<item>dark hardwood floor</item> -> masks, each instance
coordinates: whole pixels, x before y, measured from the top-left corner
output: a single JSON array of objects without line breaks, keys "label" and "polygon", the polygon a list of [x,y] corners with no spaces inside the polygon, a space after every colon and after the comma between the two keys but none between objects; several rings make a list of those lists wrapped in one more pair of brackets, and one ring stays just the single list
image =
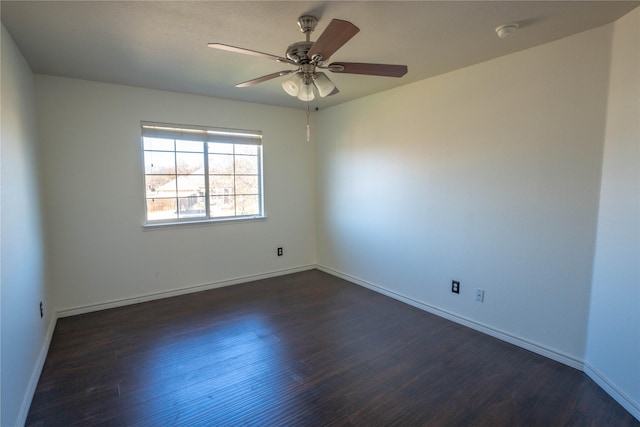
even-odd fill
[{"label": "dark hardwood floor", "polygon": [[145,426],[310,425],[489,426],[636,426],[640,424],[582,372],[422,311],[324,273],[314,270],[265,280],[77,316],[59,319],[28,417],[27,426],[65,426],[80,425]]}]

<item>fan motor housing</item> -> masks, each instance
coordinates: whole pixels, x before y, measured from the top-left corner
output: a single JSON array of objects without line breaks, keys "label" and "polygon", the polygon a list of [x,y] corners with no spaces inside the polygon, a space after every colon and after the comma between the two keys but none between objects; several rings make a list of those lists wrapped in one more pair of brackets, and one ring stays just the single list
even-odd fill
[{"label": "fan motor housing", "polygon": [[302,41],[291,44],[286,51],[286,57],[291,60],[298,64],[302,64],[309,63],[311,59],[307,55],[313,44],[313,42],[307,41]]}]

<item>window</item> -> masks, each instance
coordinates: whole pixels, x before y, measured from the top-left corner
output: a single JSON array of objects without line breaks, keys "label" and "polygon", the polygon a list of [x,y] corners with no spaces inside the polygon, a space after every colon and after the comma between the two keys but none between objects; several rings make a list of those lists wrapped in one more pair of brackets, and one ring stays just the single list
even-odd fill
[{"label": "window", "polygon": [[192,126],[142,122],[142,140],[144,159],[146,225],[263,217],[262,172],[262,133],[257,131],[245,131],[197,126]]}]

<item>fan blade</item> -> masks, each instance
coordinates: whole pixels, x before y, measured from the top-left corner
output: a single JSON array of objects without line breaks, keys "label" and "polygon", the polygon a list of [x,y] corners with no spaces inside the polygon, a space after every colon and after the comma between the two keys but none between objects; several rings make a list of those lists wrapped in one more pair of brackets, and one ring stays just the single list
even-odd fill
[{"label": "fan blade", "polygon": [[238,47],[223,44],[219,43],[209,43],[208,47],[221,50],[230,52],[237,53],[270,59],[274,60],[278,62],[288,63],[292,63],[294,62],[286,58],[275,55],[260,52]]},{"label": "fan blade", "polygon": [[332,92],[327,95],[327,96],[331,96],[336,94],[340,92],[338,88],[336,87],[335,87]]},{"label": "fan blade", "polygon": [[298,70],[284,70],[279,72],[278,72],[267,75],[257,78],[241,83],[235,85],[235,87],[248,87],[279,77],[289,74]]},{"label": "fan blade", "polygon": [[359,32],[359,28],[350,22],[336,19],[333,19],[324,31],[312,46],[307,54],[309,58],[313,58],[314,55],[321,55],[323,61],[326,60],[356,34]]},{"label": "fan blade", "polygon": [[330,64],[327,68],[332,72],[352,74],[359,74],[392,77],[402,77],[407,73],[408,69],[406,65],[377,64],[367,63],[358,63],[340,62]]}]

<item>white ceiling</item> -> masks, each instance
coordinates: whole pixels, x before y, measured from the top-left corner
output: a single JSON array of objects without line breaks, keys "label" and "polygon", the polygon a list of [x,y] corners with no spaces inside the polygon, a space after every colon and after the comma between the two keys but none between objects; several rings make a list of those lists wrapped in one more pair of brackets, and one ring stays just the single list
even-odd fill
[{"label": "white ceiling", "polygon": [[[315,40],[333,18],[350,21],[360,28],[360,32],[332,56],[331,61],[407,64],[409,72],[402,79],[327,73],[340,90],[339,94],[311,102],[312,108],[323,108],[512,53],[612,22],[639,5],[639,1],[444,1],[303,1],[43,1],[4,1],[0,3],[2,21],[35,73],[46,74],[203,95],[297,108],[307,108],[307,104],[287,95],[280,86],[284,76],[249,88],[234,88],[236,83],[289,68],[286,64],[255,57],[214,50],[207,47],[207,42],[218,42],[282,56],[288,44],[305,39],[297,25],[298,16],[309,13],[321,19],[311,38]],[[509,38],[499,39],[494,30],[497,26],[514,22],[520,24],[520,30]]]}]

